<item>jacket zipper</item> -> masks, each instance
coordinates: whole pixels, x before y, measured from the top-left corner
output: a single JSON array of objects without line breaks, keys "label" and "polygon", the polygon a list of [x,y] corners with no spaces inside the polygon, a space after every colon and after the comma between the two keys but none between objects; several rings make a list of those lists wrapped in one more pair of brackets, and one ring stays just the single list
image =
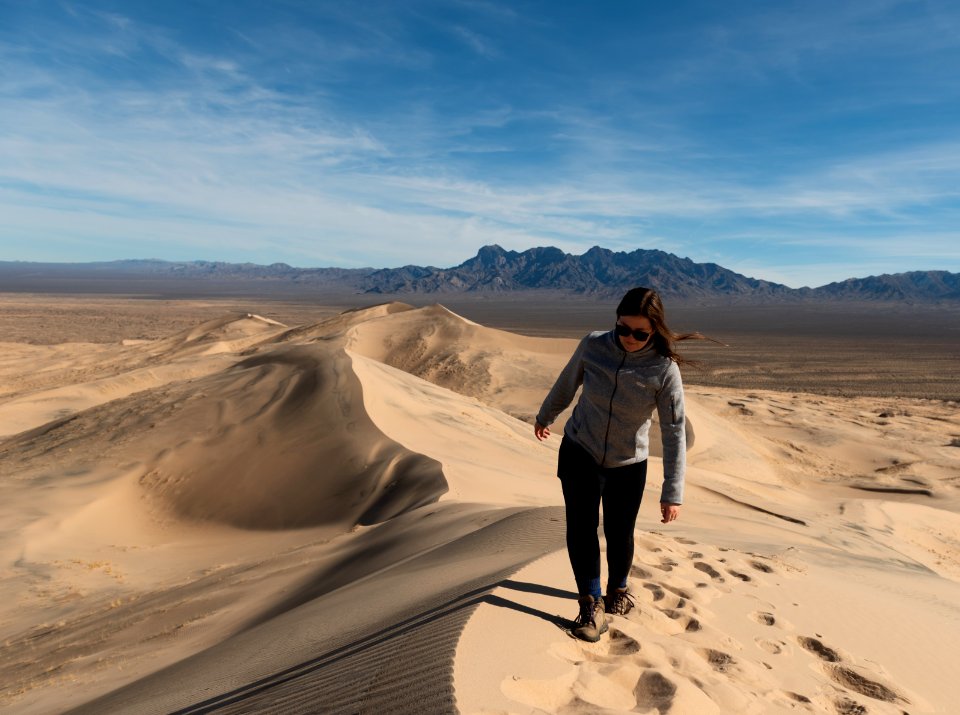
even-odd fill
[{"label": "jacket zipper", "polygon": [[605,433],[604,442],[604,448],[600,466],[604,466],[608,445],[609,432],[612,419],[612,411],[614,398],[618,388],[619,380],[619,373],[625,363],[626,353],[621,357],[621,362],[615,374],[615,382],[613,390],[611,394],[608,410],[608,421]]}]

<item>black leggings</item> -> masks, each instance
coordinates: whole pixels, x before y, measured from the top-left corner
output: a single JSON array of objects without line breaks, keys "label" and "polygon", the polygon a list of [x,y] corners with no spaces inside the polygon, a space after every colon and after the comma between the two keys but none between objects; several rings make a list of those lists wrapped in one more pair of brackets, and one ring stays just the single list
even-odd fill
[{"label": "black leggings", "polygon": [[566,543],[579,594],[601,596],[600,551],[598,532],[600,503],[604,506],[603,530],[607,544],[608,592],[619,587],[625,587],[634,552],[633,532],[645,485],[647,461],[616,468],[600,468],[585,450],[565,435],[559,450],[558,475],[561,481],[566,510]]}]

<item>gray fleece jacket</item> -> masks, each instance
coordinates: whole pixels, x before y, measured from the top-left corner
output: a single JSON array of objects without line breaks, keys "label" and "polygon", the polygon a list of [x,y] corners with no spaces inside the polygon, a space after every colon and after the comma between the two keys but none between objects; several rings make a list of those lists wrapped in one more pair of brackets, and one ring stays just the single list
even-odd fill
[{"label": "gray fleece jacket", "polygon": [[664,480],[660,502],[682,504],[685,469],[685,421],[683,391],[679,368],[674,361],[655,352],[651,344],[635,353],[624,350],[614,332],[592,332],[583,339],[546,398],[536,419],[541,425],[549,426],[572,401],[579,386],[583,384],[583,391],[563,433],[587,451],[599,465],[606,467],[626,466],[646,459],[649,453],[649,431],[653,409],[657,409],[662,436]]}]

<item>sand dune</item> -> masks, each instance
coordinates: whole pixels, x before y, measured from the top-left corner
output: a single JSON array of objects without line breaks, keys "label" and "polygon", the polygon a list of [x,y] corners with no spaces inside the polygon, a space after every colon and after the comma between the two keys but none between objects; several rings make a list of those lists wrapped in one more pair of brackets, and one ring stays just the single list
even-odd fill
[{"label": "sand dune", "polygon": [[796,394],[688,387],[692,423],[688,499],[681,521],[666,528],[654,521],[660,468],[654,455],[632,573],[637,609],[614,620],[610,636],[594,646],[571,639],[564,631],[576,608],[563,545],[562,507],[554,470],[559,435],[542,445],[533,438],[529,422],[576,341],[523,337],[477,325],[437,305],[419,309],[393,302],[294,327],[248,313],[224,316],[159,340],[47,346],[6,344],[0,363],[0,495],[6,508],[0,530],[2,708],[17,712],[256,712],[746,712],[947,713],[960,695],[951,673],[960,616],[960,485],[957,404],[918,400],[847,400]]},{"label": "sand dune", "polygon": [[[250,345],[282,331],[287,327],[274,321],[251,314],[224,316],[162,340],[124,342],[120,350],[93,344],[77,344],[66,346],[43,346],[5,345],[7,371],[0,369],[0,395],[7,398],[0,407],[0,436],[15,434],[46,423],[140,391],[209,374],[238,359],[238,354]],[[222,355],[222,361],[209,360],[212,355]]]},{"label": "sand dune", "polygon": [[440,306],[432,306],[357,325],[348,346],[352,351],[459,393],[475,397],[502,411],[522,419],[531,419],[543,398],[542,385],[550,385],[575,348],[575,341],[526,337],[484,327],[463,318]]}]

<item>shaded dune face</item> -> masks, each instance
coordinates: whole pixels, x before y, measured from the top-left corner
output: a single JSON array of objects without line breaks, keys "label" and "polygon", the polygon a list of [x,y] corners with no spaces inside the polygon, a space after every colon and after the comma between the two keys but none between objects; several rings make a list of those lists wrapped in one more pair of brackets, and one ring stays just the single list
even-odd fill
[{"label": "shaded dune face", "polygon": [[522,337],[476,325],[438,305],[412,310],[380,320],[372,320],[356,326],[351,332],[348,345],[351,350],[458,393],[474,397],[482,397],[490,390],[493,374],[505,360],[509,360],[513,341],[523,341]]},{"label": "shaded dune face", "polygon": [[305,344],[277,344],[212,375],[163,385],[116,399],[17,435],[0,446],[0,473],[41,483],[62,472],[64,463],[79,477],[107,468],[110,478],[136,468],[145,504],[154,515],[260,530],[326,527],[333,531],[381,522],[435,501],[449,489],[439,462],[405,448],[382,433],[365,413],[361,385],[338,339]]},{"label": "shaded dune face", "polygon": [[327,525],[342,528],[379,522],[436,500],[448,489],[439,462],[409,451],[380,433],[363,410],[361,387],[343,350],[312,346],[295,346],[245,360],[224,373],[194,382],[195,397],[180,410],[173,424],[164,425],[174,439],[195,433],[160,456],[140,482],[149,494],[182,518],[218,522],[245,529],[284,529]]}]

